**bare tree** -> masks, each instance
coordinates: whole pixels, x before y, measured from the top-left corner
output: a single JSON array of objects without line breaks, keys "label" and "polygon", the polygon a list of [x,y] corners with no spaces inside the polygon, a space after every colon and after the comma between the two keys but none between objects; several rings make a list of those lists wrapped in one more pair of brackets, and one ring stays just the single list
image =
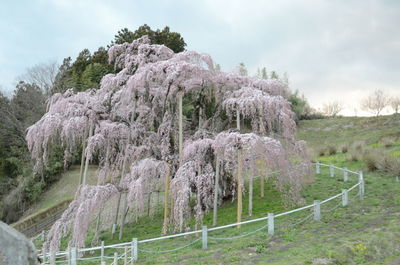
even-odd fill
[{"label": "bare tree", "polygon": [[46,63],[41,63],[27,69],[26,73],[19,77],[20,80],[29,83],[33,83],[37,85],[41,89],[45,95],[50,96],[51,90],[54,84],[55,80],[58,70],[58,65],[56,61],[50,61]]},{"label": "bare tree", "polygon": [[327,116],[336,117],[339,112],[343,110],[344,107],[343,106],[340,102],[336,101],[332,101],[332,102],[327,103],[323,105],[322,112]]},{"label": "bare tree", "polygon": [[367,111],[376,115],[377,116],[379,116],[382,110],[386,107],[387,107],[390,102],[389,98],[385,92],[381,90],[376,90],[372,93],[361,102],[361,109]]},{"label": "bare tree", "polygon": [[396,96],[398,97],[395,97],[390,100],[390,104],[393,110],[396,114],[399,112],[400,106],[400,96]]}]

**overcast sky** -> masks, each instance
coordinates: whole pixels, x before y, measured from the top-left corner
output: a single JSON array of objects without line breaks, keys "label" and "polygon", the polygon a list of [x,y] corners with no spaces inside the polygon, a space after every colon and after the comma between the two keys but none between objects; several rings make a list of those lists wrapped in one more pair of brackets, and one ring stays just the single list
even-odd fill
[{"label": "overcast sky", "polygon": [[282,73],[287,72],[292,90],[297,89],[308,98],[312,106],[319,107],[324,103],[337,100],[343,103],[348,109],[343,114],[354,115],[354,108],[359,106],[360,99],[377,88],[393,95],[400,95],[400,1],[336,0],[323,1],[299,0],[259,1],[245,0],[165,0],[161,1],[133,0],[3,0],[0,10],[0,86],[5,90],[11,91],[17,78],[25,69],[38,63],[56,60],[61,63],[63,58],[70,56],[75,58],[82,49],[89,48],[92,52],[99,47],[108,45],[118,30],[124,27],[134,30],[145,23],[156,29],[169,25],[171,30],[181,33],[187,44],[187,49],[210,54],[224,71],[231,71],[239,62],[244,62],[252,75],[259,66]]}]

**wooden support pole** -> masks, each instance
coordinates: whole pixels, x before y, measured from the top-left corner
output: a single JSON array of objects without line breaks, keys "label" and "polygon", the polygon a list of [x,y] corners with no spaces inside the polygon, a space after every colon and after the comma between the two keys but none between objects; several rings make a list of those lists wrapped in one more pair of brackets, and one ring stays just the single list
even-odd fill
[{"label": "wooden support pole", "polygon": [[124,192],[125,196],[124,200],[123,201],[122,215],[120,219],[121,220],[120,222],[119,239],[120,240],[122,240],[124,224],[125,222],[126,211],[127,203],[127,192]]},{"label": "wooden support pole", "polygon": [[116,210],[114,222],[112,232],[112,240],[114,237],[114,235],[116,231],[117,222],[118,222],[119,211],[119,207],[121,199],[122,194],[123,193],[119,192],[118,197]]},{"label": "wooden support pole", "polygon": [[[237,223],[240,223],[241,222],[242,212],[242,179],[243,159],[243,151],[240,147],[240,149],[238,149],[238,159],[237,178]],[[236,228],[240,228],[240,224],[238,224]]]},{"label": "wooden support pole", "polygon": [[199,123],[198,128],[201,128],[203,121],[203,110],[200,106],[199,111]]},{"label": "wooden support pole", "polygon": [[249,197],[248,214],[250,216],[252,216],[253,200],[253,174],[250,173],[249,176]]},{"label": "wooden support pole", "polygon": [[[86,185],[87,181],[87,172],[89,164],[89,159],[86,155],[85,162],[85,166],[83,175],[82,184],[85,185]],[[93,136],[93,132],[94,122],[91,122],[89,131],[89,135],[88,139],[89,139]]]},{"label": "wooden support pole", "polygon": [[214,188],[214,193],[213,212],[213,226],[215,226],[217,225],[217,221],[218,203],[218,195],[219,179],[219,175],[220,163],[219,158],[217,155],[216,162],[216,170]]},{"label": "wooden support pole", "polygon": [[85,160],[85,156],[86,142],[88,139],[88,135],[89,131],[87,126],[86,126],[84,135],[84,139],[82,141],[82,150],[81,159],[80,176],[80,180],[79,184],[82,184],[83,180],[84,164]]},{"label": "wooden support pole", "polygon": [[[262,168],[262,163],[260,160],[259,170],[260,168],[259,172],[261,172],[260,175],[260,197],[262,198],[264,197],[264,193],[265,187],[264,189],[265,181],[265,177],[267,177],[267,173],[268,174],[266,162],[265,163],[265,170],[266,171],[261,170]],[[264,177],[264,172],[265,172],[265,176]]]},{"label": "wooden support pole", "polygon": [[179,165],[182,165],[183,159],[183,109],[182,104],[183,92],[179,92],[178,95],[178,111],[179,115],[178,119],[179,133]]},{"label": "wooden support pole", "polygon": [[164,197],[164,216],[163,229],[162,233],[165,235],[167,233],[169,218],[168,213],[169,215],[168,203],[169,199],[170,181],[170,169],[168,164],[165,176],[165,180]]},{"label": "wooden support pole", "polygon": [[316,163],[316,174],[320,174],[320,163],[318,160]]},{"label": "wooden support pole", "polygon": [[237,130],[240,132],[241,127],[240,124],[241,126],[240,121],[240,113],[238,107],[236,110],[236,116]]},{"label": "wooden support pole", "polygon": [[113,264],[116,265],[118,265],[118,253],[116,252],[114,252],[114,260]]}]

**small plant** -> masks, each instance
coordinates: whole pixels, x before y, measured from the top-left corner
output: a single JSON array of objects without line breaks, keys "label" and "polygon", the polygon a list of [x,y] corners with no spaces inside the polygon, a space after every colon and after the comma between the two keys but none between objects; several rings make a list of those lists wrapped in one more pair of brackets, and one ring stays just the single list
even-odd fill
[{"label": "small plant", "polygon": [[355,256],[355,261],[358,263],[356,264],[364,263],[365,261],[365,259],[367,247],[361,243],[358,244],[357,244],[352,248],[351,249],[352,252]]}]

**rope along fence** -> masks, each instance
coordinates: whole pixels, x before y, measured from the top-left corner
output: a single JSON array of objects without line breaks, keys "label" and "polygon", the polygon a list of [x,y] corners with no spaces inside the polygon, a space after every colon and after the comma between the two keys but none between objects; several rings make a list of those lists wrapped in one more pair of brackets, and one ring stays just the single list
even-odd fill
[{"label": "rope along fence", "polygon": [[[208,241],[221,241],[232,240],[241,238],[259,233],[264,230],[265,235],[273,236],[277,230],[283,231],[304,223],[310,220],[320,221],[323,213],[329,213],[334,211],[340,207],[344,207],[348,206],[350,199],[353,200],[358,197],[363,200],[365,189],[365,183],[362,171],[351,171],[346,168],[342,168],[317,162],[315,168],[317,174],[321,174],[321,167],[328,167],[330,177],[335,177],[338,172],[342,173],[344,183],[348,181],[350,173],[358,177],[358,182],[348,189],[342,189],[340,193],[322,201],[316,200],[312,204],[286,212],[277,214],[269,213],[267,216],[237,223],[233,223],[226,225],[209,228],[205,226],[200,230],[142,240],[135,238],[128,242],[110,245],[104,245],[103,241],[101,246],[88,248],[78,249],[73,247],[69,248],[65,251],[61,251],[54,254],[46,253],[39,256],[43,261],[42,264],[61,264],[76,265],[80,261],[99,261],[103,265],[107,264],[107,260],[112,260],[112,265],[117,265],[120,260],[124,265],[131,264],[138,260],[138,253],[160,254],[178,251],[195,245],[201,241],[201,249],[208,249]],[[177,238],[182,238],[186,240],[189,236],[198,236],[202,236],[182,245],[168,249],[150,249],[141,246],[146,243],[155,242],[168,239]],[[227,237],[209,236],[208,234],[225,229],[257,222],[265,222],[259,228],[252,230],[240,235],[235,235]],[[305,216],[293,222],[284,223],[278,222],[276,227],[276,219],[286,216],[293,216],[297,213]],[[115,249],[114,256],[109,256],[105,255],[105,250]],[[325,206],[334,203],[330,208],[321,210],[321,206]],[[85,253],[89,253],[92,257],[85,258]],[[97,251],[101,253],[97,257],[93,253]]]}]

